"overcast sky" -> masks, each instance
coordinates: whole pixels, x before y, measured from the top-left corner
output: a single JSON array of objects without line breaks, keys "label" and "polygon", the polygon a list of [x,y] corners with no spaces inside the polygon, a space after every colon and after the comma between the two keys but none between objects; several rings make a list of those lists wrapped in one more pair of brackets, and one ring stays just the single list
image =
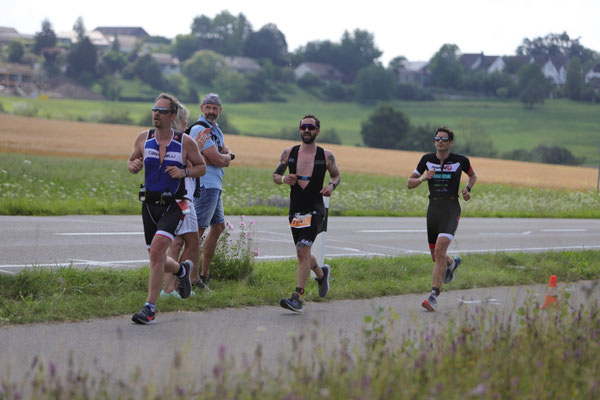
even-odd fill
[{"label": "overcast sky", "polygon": [[14,27],[20,33],[34,34],[40,30],[42,21],[47,18],[56,32],[70,31],[78,17],[82,17],[87,31],[100,26],[142,26],[149,34],[173,38],[178,34],[189,34],[194,17],[204,15],[212,18],[224,9],[235,15],[244,14],[256,31],[266,23],[274,23],[285,36],[288,44],[288,50],[293,51],[310,41],[325,40],[339,42],[345,30],[361,29],[373,33],[376,45],[384,54],[379,58],[386,66],[392,58],[402,55],[413,61],[428,61],[444,43],[456,44],[463,53],[483,52],[488,55],[511,55],[524,38],[533,38],[566,31],[571,38],[580,38],[580,44],[600,52],[600,29],[597,23],[600,12],[600,0],[574,0],[568,1],[542,0],[369,0],[360,2],[331,0],[274,1],[268,0],[180,1],[156,0],[141,1],[131,0],[74,1],[60,0],[0,0],[0,27]]}]

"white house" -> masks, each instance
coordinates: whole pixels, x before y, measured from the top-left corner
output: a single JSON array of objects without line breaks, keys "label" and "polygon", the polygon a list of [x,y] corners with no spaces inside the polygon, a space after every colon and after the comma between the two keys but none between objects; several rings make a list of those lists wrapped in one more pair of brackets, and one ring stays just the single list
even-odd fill
[{"label": "white house", "polygon": [[342,81],[343,77],[344,77],[343,73],[333,66],[328,64],[317,63],[311,62],[304,62],[294,69],[294,73],[297,79],[299,79],[307,74],[311,74],[321,79],[331,81]]}]

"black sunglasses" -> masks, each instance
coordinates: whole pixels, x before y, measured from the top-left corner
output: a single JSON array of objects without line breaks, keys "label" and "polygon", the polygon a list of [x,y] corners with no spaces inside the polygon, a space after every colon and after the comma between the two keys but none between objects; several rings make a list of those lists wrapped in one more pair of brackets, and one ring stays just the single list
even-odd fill
[{"label": "black sunglasses", "polygon": [[166,108],[162,107],[153,106],[152,108],[152,112],[158,112],[161,114],[167,114],[171,113],[171,110]]},{"label": "black sunglasses", "polygon": [[309,124],[303,124],[301,125],[300,126],[300,130],[304,131],[304,130],[308,129],[309,131],[313,131],[317,129],[315,125]]},{"label": "black sunglasses", "polygon": [[450,140],[450,138],[448,137],[441,137],[435,136],[434,139],[437,142],[441,141],[444,142],[449,142]]}]

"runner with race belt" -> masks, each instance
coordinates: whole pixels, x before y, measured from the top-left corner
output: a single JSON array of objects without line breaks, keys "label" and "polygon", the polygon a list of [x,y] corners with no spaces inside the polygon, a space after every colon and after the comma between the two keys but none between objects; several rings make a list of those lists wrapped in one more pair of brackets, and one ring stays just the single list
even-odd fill
[{"label": "runner with race belt", "polygon": [[467,184],[460,193],[465,201],[471,200],[470,192],[477,179],[469,160],[466,156],[461,155],[450,152],[454,138],[454,133],[448,128],[443,126],[437,129],[434,137],[436,152],[423,155],[417,167],[408,179],[408,189],[412,189],[427,181],[429,189],[429,204],[427,214],[427,233],[430,252],[435,265],[433,270],[432,287],[429,297],[421,304],[428,311],[435,311],[442,283],[448,284],[453,280],[455,270],[459,267],[462,260],[458,255],[452,259],[447,254],[447,250],[454,237],[460,217],[461,209],[458,198],[461,176],[464,171],[468,176]]},{"label": "runner with race belt", "polygon": [[[277,184],[286,184],[290,185],[289,221],[295,245],[298,260],[297,281],[297,286],[289,299],[281,299],[280,303],[282,307],[298,313],[302,313],[302,298],[305,286],[312,268],[315,274],[319,287],[319,297],[325,297],[329,290],[330,267],[327,265],[319,266],[315,257],[311,252],[312,246],[319,232],[323,230],[325,211],[323,196],[330,196],[333,191],[339,185],[341,178],[333,153],[316,145],[315,141],[320,131],[320,122],[318,118],[308,113],[300,121],[300,135],[302,140],[302,144],[285,149],[281,157],[280,163],[273,174],[273,181]],[[323,186],[326,171],[330,172],[330,180],[327,186]],[[289,174],[285,176],[285,172],[289,167]]]}]

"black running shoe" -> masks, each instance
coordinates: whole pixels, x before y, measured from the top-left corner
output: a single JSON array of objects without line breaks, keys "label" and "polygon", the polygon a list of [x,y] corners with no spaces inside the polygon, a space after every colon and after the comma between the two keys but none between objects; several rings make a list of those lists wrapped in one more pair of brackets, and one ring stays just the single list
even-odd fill
[{"label": "black running shoe", "polygon": [[141,311],[133,315],[132,320],[134,322],[140,324],[151,324],[155,323],[155,312],[152,312],[150,306],[145,304]]},{"label": "black running shoe", "polygon": [[293,293],[290,299],[281,299],[280,302],[281,307],[285,308],[291,311],[298,313],[302,313],[302,303],[297,293]]},{"label": "black running shoe", "polygon": [[319,295],[320,297],[324,297],[328,294],[330,287],[329,281],[330,273],[331,269],[330,266],[325,264],[321,267],[323,271],[324,275],[321,279],[315,278],[318,284],[319,290]]},{"label": "black running shoe", "polygon": [[186,271],[185,275],[182,277],[178,277],[179,284],[178,287],[178,291],[182,299],[184,299],[190,296],[191,290],[191,286],[192,288],[190,277],[191,271],[193,267],[193,263],[190,259],[185,261],[180,264],[183,265]]}]

